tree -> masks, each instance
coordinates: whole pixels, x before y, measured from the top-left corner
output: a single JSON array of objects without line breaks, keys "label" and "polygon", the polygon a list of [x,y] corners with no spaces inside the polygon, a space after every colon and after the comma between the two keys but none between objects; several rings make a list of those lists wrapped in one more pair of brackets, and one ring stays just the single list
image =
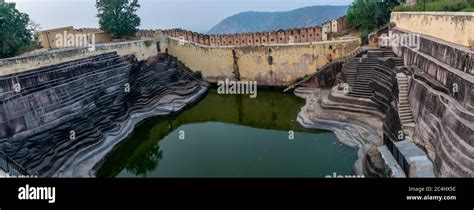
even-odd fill
[{"label": "tree", "polygon": [[140,24],[140,18],[135,14],[140,5],[138,4],[138,0],[96,0],[96,8],[98,9],[98,13],[99,23],[101,30],[108,33],[113,36],[121,37],[134,35],[138,30],[137,28]]},{"label": "tree", "polygon": [[390,15],[391,9],[399,4],[397,0],[386,0],[382,1],[378,0],[355,0],[348,10],[347,17],[347,22],[349,25],[361,30],[363,33],[367,33],[382,26],[386,24],[390,21]]},{"label": "tree", "polygon": [[0,0],[0,58],[5,58],[14,56],[27,49],[33,44],[33,36],[34,28],[32,28],[33,24],[30,20],[28,15],[17,10],[15,3],[8,3],[3,0]]}]

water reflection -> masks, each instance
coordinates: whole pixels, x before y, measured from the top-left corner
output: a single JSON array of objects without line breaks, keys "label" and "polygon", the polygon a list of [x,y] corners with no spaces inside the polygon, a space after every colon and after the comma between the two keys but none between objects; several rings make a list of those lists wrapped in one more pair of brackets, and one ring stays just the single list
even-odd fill
[{"label": "water reflection", "polygon": [[[203,177],[266,176],[274,174],[278,176],[322,176],[335,170],[350,173],[351,167],[356,158],[355,151],[339,144],[335,136],[331,132],[304,129],[295,120],[299,109],[304,105],[304,101],[292,95],[274,91],[259,91],[257,99],[253,99],[243,95],[217,95],[216,90],[211,89],[206,97],[194,106],[175,116],[163,118],[159,117],[147,120],[135,129],[131,136],[111,153],[97,173],[98,177],[134,176],[139,177],[190,177],[199,176]],[[295,130],[297,139],[293,142],[288,141],[288,130]],[[186,130],[186,140],[181,142],[178,138],[178,130]],[[327,159],[336,158],[341,162],[337,167]]]}]

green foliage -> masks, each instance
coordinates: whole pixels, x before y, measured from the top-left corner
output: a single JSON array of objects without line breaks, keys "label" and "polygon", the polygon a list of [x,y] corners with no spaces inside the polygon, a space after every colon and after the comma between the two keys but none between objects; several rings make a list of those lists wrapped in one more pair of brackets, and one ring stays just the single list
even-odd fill
[{"label": "green foliage", "polygon": [[138,4],[138,0],[96,0],[96,7],[98,10],[98,15],[100,28],[104,31],[114,36],[118,37],[131,36],[135,34],[138,30],[137,28],[140,24],[140,18],[135,14],[140,5]]},{"label": "green foliage", "polygon": [[203,77],[202,76],[202,72],[200,71],[196,71],[192,73],[193,77],[194,77],[198,79],[202,79]]},{"label": "green foliage", "polygon": [[292,82],[293,84],[296,83],[301,82],[304,78],[305,77],[301,77],[297,78]]},{"label": "green foliage", "polygon": [[150,47],[151,46],[153,42],[148,40],[144,42],[145,46]]},{"label": "green foliage", "polygon": [[200,71],[193,71],[188,67],[186,66],[184,62],[178,61],[178,67],[190,73],[194,78],[201,79],[203,78],[202,72]]},{"label": "green foliage", "polygon": [[28,15],[17,10],[15,3],[8,3],[3,0],[0,0],[0,58],[5,58],[14,56],[27,49],[33,44],[33,35],[34,29]]},{"label": "green foliage", "polygon": [[390,15],[391,9],[399,4],[397,0],[389,0],[385,1],[373,0],[355,0],[348,10],[347,15],[347,21],[348,25],[360,30],[366,34],[388,23],[390,19]]},{"label": "green foliage", "polygon": [[414,5],[407,6],[403,5],[398,6],[393,9],[393,11],[473,11],[474,9],[474,0],[426,0],[425,4],[424,1],[419,1]]},{"label": "green foliage", "polygon": [[462,10],[460,11],[465,12],[474,12],[474,6],[470,6],[472,7],[465,8]]}]

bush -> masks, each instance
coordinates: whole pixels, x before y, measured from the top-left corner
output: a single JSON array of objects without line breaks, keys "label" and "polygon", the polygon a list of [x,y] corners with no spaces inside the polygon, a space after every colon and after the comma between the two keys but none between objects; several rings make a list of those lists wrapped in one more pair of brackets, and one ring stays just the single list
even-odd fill
[{"label": "bush", "polygon": [[446,1],[439,4],[440,5],[435,6],[434,11],[460,11],[465,8],[469,7],[468,3],[466,2],[450,2]]},{"label": "bush", "polygon": [[145,41],[144,43],[146,47],[150,47],[151,46],[153,42],[149,40]]},{"label": "bush", "polygon": [[202,79],[203,78],[202,73],[201,71],[196,71],[192,73],[193,77],[197,78],[198,79]]},{"label": "bush", "polygon": [[352,27],[353,27],[362,31],[372,31],[384,25],[389,22],[390,18],[390,12],[393,8],[399,4],[397,0],[388,0],[384,1],[372,0],[355,0],[349,8],[347,14],[347,24]]},{"label": "bush", "polygon": [[431,1],[427,0],[426,5],[421,1],[414,5],[408,6],[401,5],[394,8],[393,7],[393,11],[424,11],[422,10],[429,11],[470,11],[474,8],[472,8],[474,5],[474,0],[447,0]]},{"label": "bush", "polygon": [[474,5],[473,7],[469,7],[462,10],[462,12],[474,12]]},{"label": "bush", "polygon": [[297,78],[292,82],[293,84],[301,82],[305,77],[301,77]]},{"label": "bush", "polygon": [[369,42],[369,37],[368,37],[370,33],[369,31],[365,30],[363,31],[362,31],[360,35],[361,41],[361,42],[363,45],[367,45]]},{"label": "bush", "polygon": [[193,71],[182,62],[180,61],[178,61],[178,67],[188,72],[194,77],[198,79],[202,79],[203,77],[202,72],[200,71]]}]

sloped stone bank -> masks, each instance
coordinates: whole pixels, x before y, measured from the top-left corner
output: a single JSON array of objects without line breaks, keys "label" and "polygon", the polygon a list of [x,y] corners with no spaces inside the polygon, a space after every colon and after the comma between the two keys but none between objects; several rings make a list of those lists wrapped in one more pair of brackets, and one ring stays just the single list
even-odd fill
[{"label": "sloped stone bank", "polygon": [[[177,67],[176,62],[167,58],[161,58],[152,62],[138,62],[132,57],[120,57],[114,52],[100,55],[0,77],[0,85],[3,91],[0,95],[1,102],[0,113],[0,149],[19,163],[32,174],[43,176],[94,176],[93,169],[111,149],[130,133],[136,124],[146,118],[158,115],[165,115],[178,111],[200,99],[207,91],[206,84],[193,78],[185,71]],[[14,89],[20,84],[20,90]]]}]

